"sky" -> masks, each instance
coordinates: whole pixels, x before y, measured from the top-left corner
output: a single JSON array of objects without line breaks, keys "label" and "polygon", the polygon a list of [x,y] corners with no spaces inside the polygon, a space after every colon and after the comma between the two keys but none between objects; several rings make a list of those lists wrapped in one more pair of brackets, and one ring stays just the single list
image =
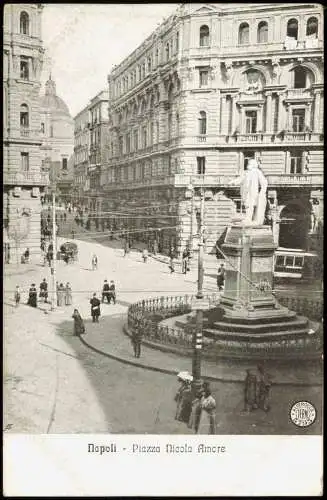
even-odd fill
[{"label": "sky", "polygon": [[155,30],[157,26],[177,8],[178,4],[161,4],[44,4],[44,9],[42,15],[42,37],[46,51],[45,55],[41,83],[45,83],[51,69],[52,79],[56,81],[57,94],[66,102],[73,117],[100,91],[107,88],[107,76],[114,65],[118,64],[135,49]]}]

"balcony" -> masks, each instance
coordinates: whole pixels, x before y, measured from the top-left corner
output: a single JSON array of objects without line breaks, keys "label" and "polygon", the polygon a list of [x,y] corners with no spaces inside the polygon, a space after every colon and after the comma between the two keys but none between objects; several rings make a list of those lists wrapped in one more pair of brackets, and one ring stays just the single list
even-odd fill
[{"label": "balcony", "polygon": [[29,127],[25,126],[21,126],[20,131],[20,135],[23,137],[29,137],[30,133],[30,131]]},{"label": "balcony", "polygon": [[3,181],[4,185],[24,185],[35,186],[39,185],[44,186],[49,184],[49,173],[39,172],[41,173],[35,172],[3,172]]},{"label": "balcony", "polygon": [[322,174],[312,174],[308,175],[304,174],[283,174],[281,175],[267,175],[268,187],[301,187],[301,186],[318,187],[316,188],[322,187],[324,182]]}]

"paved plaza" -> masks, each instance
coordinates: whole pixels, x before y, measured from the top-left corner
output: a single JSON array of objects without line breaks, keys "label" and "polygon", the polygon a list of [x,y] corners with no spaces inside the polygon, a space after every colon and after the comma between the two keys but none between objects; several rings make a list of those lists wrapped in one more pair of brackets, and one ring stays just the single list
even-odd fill
[{"label": "paved plaza", "polygon": [[[38,286],[44,277],[51,283],[50,269],[41,265],[6,265],[4,281],[5,361],[5,405],[4,428],[7,433],[147,433],[188,434],[193,432],[186,425],[174,420],[175,408],[174,396],[178,386],[176,374],[179,370],[191,370],[191,359],[143,346],[141,359],[137,360],[133,357],[131,342],[123,332],[128,305],[142,298],[166,295],[194,293],[196,289],[197,272],[195,268],[185,277],[177,267],[177,272],[171,275],[167,264],[151,258],[144,265],[140,252],[134,251],[124,258],[122,248],[113,248],[92,242],[78,241],[79,261],[68,265],[61,261],[57,264],[57,282],[71,282],[73,293],[73,306],[59,308],[53,313],[47,304],[39,303],[37,310],[26,306],[28,288],[33,281]],[[259,410],[249,415],[242,415],[243,403],[243,380],[249,363],[207,362],[202,363],[202,375],[209,377],[217,403],[217,432],[223,434],[318,434],[321,428],[321,379],[314,367],[292,366],[276,366],[273,371],[272,409],[267,414]],[[117,305],[102,305],[100,324],[91,324],[89,299],[94,292],[100,293],[104,279],[116,281]],[[298,429],[289,421],[289,411],[292,403],[299,400],[310,400],[318,409],[318,418],[310,428]],[[82,341],[73,335],[73,307],[78,308],[86,324],[87,333]],[[207,262],[204,288],[207,293],[216,292],[215,263],[211,258]],[[13,302],[14,288],[18,283],[23,291],[21,305],[15,309]],[[91,271],[91,256],[95,251],[99,260],[98,270]]]}]

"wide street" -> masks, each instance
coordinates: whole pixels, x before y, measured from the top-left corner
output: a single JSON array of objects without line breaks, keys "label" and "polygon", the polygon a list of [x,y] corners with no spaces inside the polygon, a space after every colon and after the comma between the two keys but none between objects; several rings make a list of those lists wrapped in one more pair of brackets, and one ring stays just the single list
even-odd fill
[{"label": "wide street", "polygon": [[[44,276],[50,282],[50,269],[41,265],[6,265],[4,280],[5,386],[4,431],[12,433],[127,433],[187,434],[193,431],[174,419],[175,407],[174,396],[178,385],[176,376],[152,371],[117,361],[91,350],[73,335],[72,308],[77,307],[86,321],[87,333],[85,340],[91,345],[106,345],[106,352],[122,352],[126,361],[135,361],[129,341],[122,331],[126,318],[127,306],[141,298],[161,295],[194,293],[196,289],[196,268],[185,277],[178,267],[176,273],[171,275],[167,265],[150,258],[147,264],[143,263],[140,252],[134,251],[124,258],[122,248],[109,248],[96,243],[78,241],[79,261],[68,265],[61,261],[57,264],[57,282],[71,282],[73,293],[73,306],[59,308],[52,313],[47,305],[40,303],[37,310],[26,305],[28,286],[35,281],[37,287]],[[311,386],[291,385],[274,385],[272,393],[272,409],[268,414],[258,411],[244,417],[241,413],[243,407],[243,384],[234,382],[218,381],[210,383],[217,402],[217,432],[223,434],[318,434],[321,427],[321,389],[317,384]],[[99,324],[91,324],[89,299],[94,292],[100,293],[104,279],[115,280],[118,300],[116,305],[103,305]],[[318,419],[311,427],[304,429],[297,428],[289,421],[289,410],[292,403],[301,400],[308,400],[316,404]],[[165,354],[168,366],[178,370],[188,365],[191,371],[191,360],[173,355]],[[147,347],[139,361],[154,363],[165,355]],[[206,273],[204,287],[207,292],[216,292],[214,270]],[[22,304],[16,309],[13,303],[14,288],[18,283],[23,291]],[[91,271],[91,256],[95,251],[99,260],[99,270]]]}]

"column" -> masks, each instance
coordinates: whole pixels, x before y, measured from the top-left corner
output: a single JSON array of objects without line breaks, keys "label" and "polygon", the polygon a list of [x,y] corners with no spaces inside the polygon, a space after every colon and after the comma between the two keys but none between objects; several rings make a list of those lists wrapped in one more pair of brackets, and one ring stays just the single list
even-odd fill
[{"label": "column", "polygon": [[258,114],[257,128],[257,132],[263,131],[263,106],[261,103],[258,108],[259,113]]},{"label": "column", "polygon": [[320,111],[321,95],[320,91],[316,92],[315,91],[314,108],[314,122],[313,131],[318,133],[319,131],[320,133],[319,127]]},{"label": "column", "polygon": [[220,123],[220,130],[221,134],[225,134],[227,133],[227,129],[228,119],[226,121],[226,94],[223,94],[221,98],[221,104]]},{"label": "column", "polygon": [[272,92],[267,92],[266,95],[267,96],[266,103],[266,123],[265,128],[267,133],[271,133],[272,131]]},{"label": "column", "polygon": [[236,100],[237,96],[236,95],[232,95],[232,99],[231,116],[231,133],[233,134],[235,130],[237,108],[236,110]]},{"label": "column", "polygon": [[281,93],[278,93],[278,128],[277,132],[279,132],[285,128],[284,116],[283,101],[283,97]]}]

